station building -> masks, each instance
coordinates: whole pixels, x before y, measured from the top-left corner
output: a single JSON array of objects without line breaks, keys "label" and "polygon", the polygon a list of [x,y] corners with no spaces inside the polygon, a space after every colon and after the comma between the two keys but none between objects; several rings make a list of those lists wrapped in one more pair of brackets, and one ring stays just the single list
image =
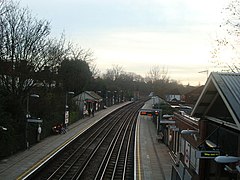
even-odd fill
[{"label": "station building", "polygon": [[[240,179],[240,97],[240,73],[219,73],[213,72],[209,77],[200,96],[197,101],[190,116],[177,113],[174,114],[175,125],[168,127],[169,135],[168,133],[169,139],[168,144],[173,162],[171,180],[185,179],[183,180],[191,179],[195,180],[216,179],[220,180],[233,179]],[[235,157],[235,161],[223,162],[219,163],[216,159],[216,157],[222,157],[229,159],[228,157]]]},{"label": "station building", "polygon": [[97,111],[103,108],[103,98],[93,91],[85,91],[81,93],[72,98],[72,99],[76,104],[79,108],[80,113],[83,117],[86,116],[90,116],[90,112],[95,111]]}]

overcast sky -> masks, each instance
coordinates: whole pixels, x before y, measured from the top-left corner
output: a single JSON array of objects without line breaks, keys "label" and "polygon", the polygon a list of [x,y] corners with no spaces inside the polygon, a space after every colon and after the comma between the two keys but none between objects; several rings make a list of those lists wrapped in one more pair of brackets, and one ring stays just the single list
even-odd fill
[{"label": "overcast sky", "polygon": [[32,15],[40,19],[45,19],[51,22],[52,35],[57,38],[63,31],[67,39],[77,44],[85,49],[90,49],[94,52],[95,62],[102,73],[113,65],[118,65],[123,67],[124,71],[129,72],[133,72],[140,75],[145,76],[151,67],[158,65],[168,70],[168,74],[171,79],[178,80],[185,84],[197,85],[205,83],[207,75],[199,72],[211,67],[211,51],[213,48],[213,42],[222,19],[221,12],[224,6],[225,0],[203,0],[199,1],[189,0],[43,0],[39,1],[33,0],[21,0],[20,5],[28,8],[32,11]]}]

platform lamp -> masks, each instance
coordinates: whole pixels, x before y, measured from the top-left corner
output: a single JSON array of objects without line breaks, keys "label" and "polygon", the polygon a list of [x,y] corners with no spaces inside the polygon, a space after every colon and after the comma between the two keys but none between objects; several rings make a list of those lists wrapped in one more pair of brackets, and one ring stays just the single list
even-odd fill
[{"label": "platform lamp", "polygon": [[66,92],[65,103],[65,115],[64,124],[66,128],[69,122],[69,115],[68,100],[68,95],[74,95],[75,93],[71,91],[67,91],[69,92]]},{"label": "platform lamp", "polygon": [[0,126],[0,129],[4,131],[7,131],[7,128],[3,126]]},{"label": "platform lamp", "polygon": [[25,134],[26,144],[26,148],[29,149],[28,135],[27,131],[28,125],[28,119],[31,117],[29,109],[29,105],[30,97],[34,98],[38,98],[41,97],[37,94],[28,94],[27,97],[26,112],[26,125]]},{"label": "platform lamp", "polygon": [[[229,172],[232,173],[240,173],[240,157],[231,156],[225,155],[227,156],[219,156],[215,157],[214,161],[215,160],[218,163],[225,164],[225,166],[224,170]],[[230,163],[235,163],[235,169],[231,168],[228,164],[232,164]]]},{"label": "platform lamp", "polygon": [[200,131],[196,130],[186,129],[188,130],[183,130],[182,129],[181,134],[186,135],[190,135],[194,137],[195,141],[197,141],[197,134],[199,134],[199,132]]}]

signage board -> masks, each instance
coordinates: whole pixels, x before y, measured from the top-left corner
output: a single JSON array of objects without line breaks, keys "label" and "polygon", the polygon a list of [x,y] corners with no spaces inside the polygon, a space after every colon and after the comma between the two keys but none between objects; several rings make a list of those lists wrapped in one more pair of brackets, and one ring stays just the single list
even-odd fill
[{"label": "signage board", "polygon": [[201,159],[212,159],[218,156],[220,156],[220,151],[196,151],[196,158]]},{"label": "signage board", "polygon": [[140,115],[153,116],[153,115],[158,116],[159,114],[159,112],[157,111],[140,111]]},{"label": "signage board", "polygon": [[142,111],[141,110],[140,115],[152,116],[154,114],[152,112]]},{"label": "signage board", "polygon": [[140,115],[147,115],[147,112],[146,111],[142,111],[141,110]]},{"label": "signage board", "polygon": [[69,120],[69,111],[65,111],[65,124],[68,124]]}]

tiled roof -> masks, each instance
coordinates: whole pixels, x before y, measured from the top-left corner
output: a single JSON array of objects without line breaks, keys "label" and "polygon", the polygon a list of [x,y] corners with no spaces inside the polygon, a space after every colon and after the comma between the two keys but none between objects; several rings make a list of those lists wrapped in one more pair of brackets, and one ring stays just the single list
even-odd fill
[{"label": "tiled roof", "polygon": [[92,100],[95,101],[102,101],[103,98],[97,94],[93,91],[85,91],[80,94],[76,95],[73,99],[73,100],[78,101]]},{"label": "tiled roof", "polygon": [[103,98],[97,94],[93,91],[86,91],[84,92],[90,95],[90,96],[97,100],[101,100]]}]

